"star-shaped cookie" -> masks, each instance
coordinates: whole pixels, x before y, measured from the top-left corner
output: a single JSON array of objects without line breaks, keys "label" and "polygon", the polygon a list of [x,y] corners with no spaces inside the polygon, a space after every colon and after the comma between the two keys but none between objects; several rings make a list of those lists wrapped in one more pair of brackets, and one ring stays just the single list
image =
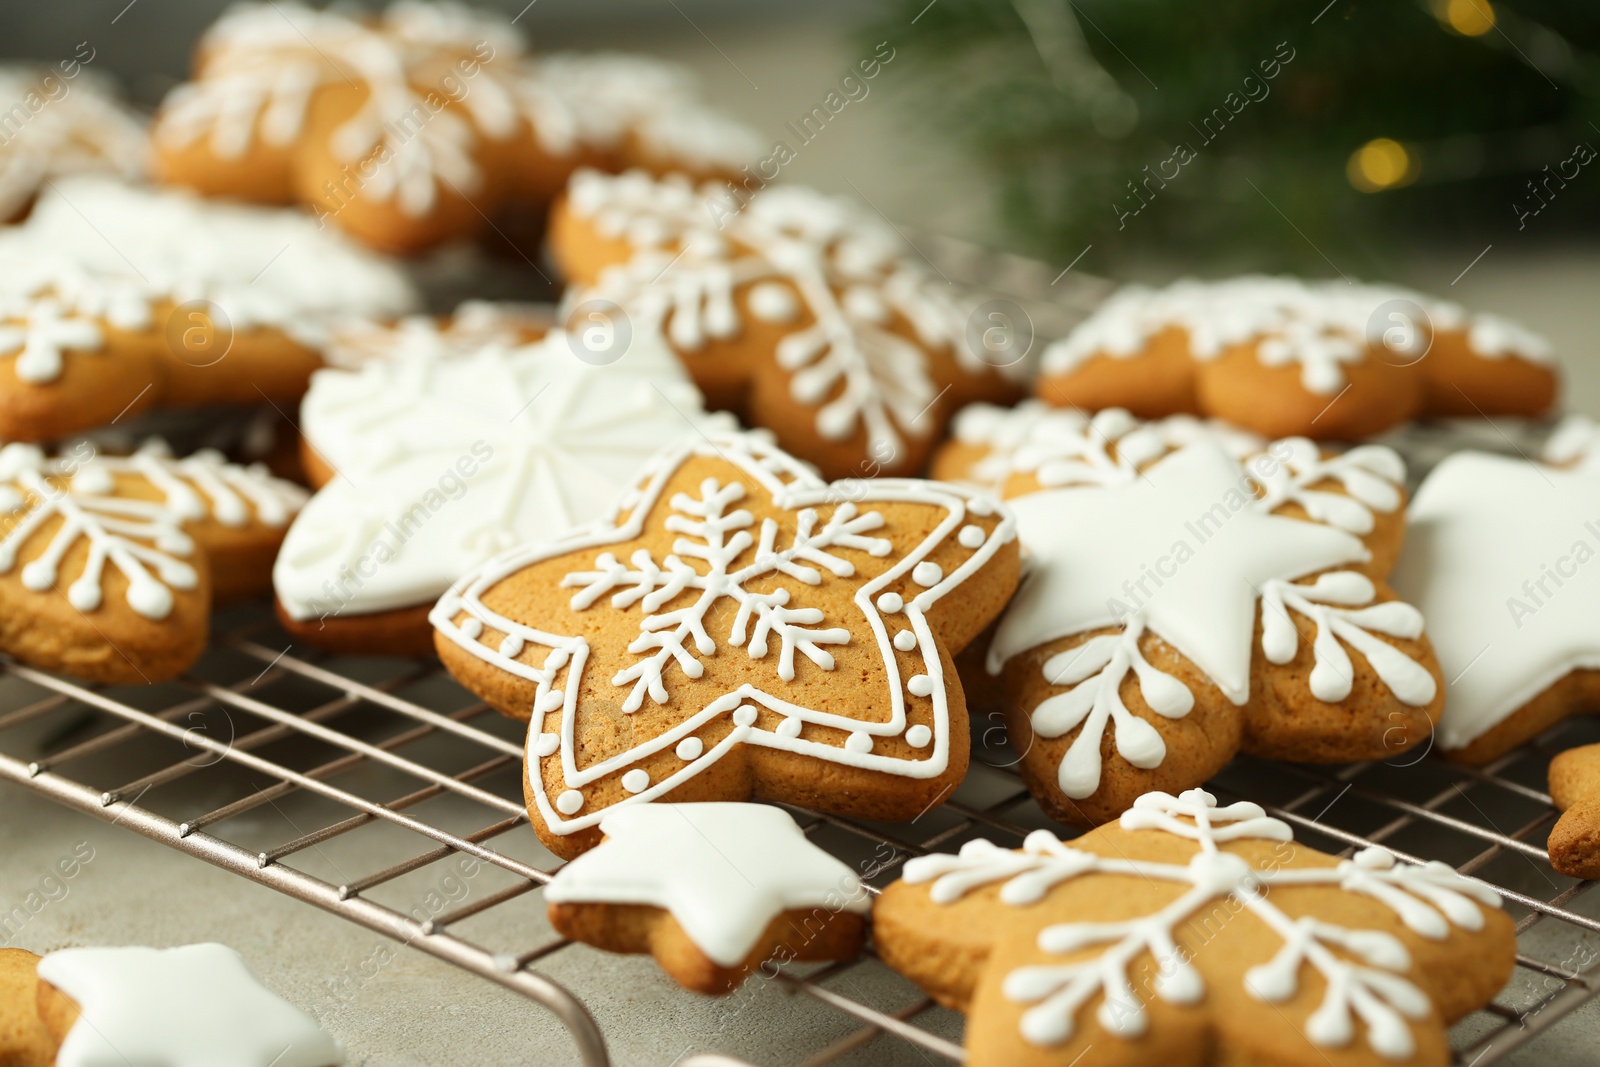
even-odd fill
[{"label": "star-shaped cookie", "polygon": [[1591,471],[1559,469],[1545,464],[1478,453],[1457,453],[1437,466],[1419,489],[1410,509],[1408,543],[1394,575],[1396,589],[1424,612],[1449,688],[1438,737],[1445,754],[1468,763],[1484,763],[1528,740],[1566,716],[1594,708],[1595,672],[1600,668],[1600,563],[1600,477]]},{"label": "star-shaped cookie", "polygon": [[1493,891],[1439,863],[1413,867],[1374,847],[1342,860],[1294,843],[1290,827],[1249,802],[1223,806],[1199,789],[1141,796],[1119,821],[1066,843],[1039,829],[1016,851],[975,839],[954,855],[930,855],[908,861],[903,879],[886,888],[873,909],[874,945],[885,962],[917,982],[939,1002],[969,1014],[965,1044],[972,1067],[1128,1067],[1135,1064],[1269,1063],[1286,1067],[1395,1064],[1443,1067],[1451,1061],[1446,1026],[1487,1002],[1510,976],[1516,957],[1515,927]]},{"label": "star-shaped cookie", "polygon": [[849,867],[814,845],[789,815],[769,805],[733,803],[658,803],[617,808],[601,819],[604,843],[562,867],[545,890],[551,923],[562,935],[613,951],[652,954],[663,969],[684,987],[711,994],[728,992],[764,961],[846,960],[859,952],[865,938],[869,896]]},{"label": "star-shaped cookie", "polygon": [[343,1048],[311,1016],[267,990],[236,951],[220,944],[208,943],[168,949],[137,948],[72,948],[49,954],[38,963],[40,1016],[60,1044],[55,1067],[125,1067],[128,1063],[161,1067],[336,1067],[344,1062]]},{"label": "star-shaped cookie", "polygon": [[319,647],[372,654],[429,654],[434,646],[427,615],[434,602],[459,576],[517,544],[548,539],[600,516],[663,444],[711,430],[731,428],[731,418],[704,413],[699,394],[670,354],[640,343],[613,364],[581,361],[560,330],[528,343],[469,343],[452,329],[412,321],[395,329],[391,356],[368,360],[358,371],[320,370],[300,410],[308,470],[321,487],[290,528],[272,574],[281,621],[293,636]]},{"label": "star-shaped cookie", "polygon": [[889,479],[828,483],[757,435],[713,435],[656,457],[607,521],[507,553],[462,579],[441,599],[432,616],[439,654],[453,675],[501,710],[530,720],[527,792],[532,823],[549,849],[569,857],[599,843],[599,820],[617,804],[657,800],[742,800],[754,796],[872,818],[910,818],[942,799],[965,772],[968,753],[966,707],[950,659],[999,613],[1016,584],[1014,520],[988,496],[944,483]]},{"label": "star-shaped cookie", "polygon": [[[1151,788],[1181,789],[1202,783],[1241,750],[1273,758],[1334,762],[1388,756],[1427,739],[1438,711],[1441,687],[1419,614],[1381,586],[1400,542],[1403,466],[1392,451],[1369,446],[1334,457],[1303,438],[1273,442],[1243,461],[1231,436],[1218,437],[1192,418],[1168,427],[1109,411],[1094,418],[1023,411],[1012,417],[1029,423],[1020,444],[989,449],[956,443],[951,464],[1002,478],[1004,495],[1014,510],[1027,564],[1022,586],[996,627],[987,655],[987,671],[1000,678],[1008,729],[1025,780],[1047,813],[1082,826],[1108,821]],[[987,461],[1008,456],[1009,473],[990,469]]]}]

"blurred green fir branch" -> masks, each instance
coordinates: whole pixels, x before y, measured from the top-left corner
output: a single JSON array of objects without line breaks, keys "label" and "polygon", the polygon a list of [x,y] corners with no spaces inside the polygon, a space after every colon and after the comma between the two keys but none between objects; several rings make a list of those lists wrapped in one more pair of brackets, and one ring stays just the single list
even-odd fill
[{"label": "blurred green fir branch", "polygon": [[992,175],[1011,246],[1064,263],[1092,243],[1101,267],[1157,256],[1215,268],[1373,272],[1419,239],[1468,244],[1551,239],[1600,230],[1600,165],[1590,164],[1600,143],[1600,6],[1589,0],[1222,0],[889,0],[886,12],[862,40],[893,42],[908,79],[908,110],[936,136],[950,137]]}]

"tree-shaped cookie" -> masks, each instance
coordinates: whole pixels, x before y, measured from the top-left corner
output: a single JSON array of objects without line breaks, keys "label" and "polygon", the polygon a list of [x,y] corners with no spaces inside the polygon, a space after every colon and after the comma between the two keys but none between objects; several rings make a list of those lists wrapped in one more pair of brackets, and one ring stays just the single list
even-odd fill
[{"label": "tree-shaped cookie", "polygon": [[427,616],[435,600],[461,575],[516,544],[549,539],[602,516],[644,463],[664,445],[706,430],[731,428],[728,415],[706,415],[697,391],[670,353],[641,344],[613,363],[590,364],[559,330],[537,341],[509,315],[496,327],[470,311],[446,325],[412,319],[384,332],[370,326],[358,334],[371,349],[388,346],[388,355],[368,358],[358,370],[320,370],[300,409],[306,468],[319,488],[286,535],[272,575],[280,619],[296,640],[332,650],[374,654],[428,655],[434,645]]},{"label": "tree-shaped cookie", "polygon": [[204,651],[212,602],[253,595],[267,588],[272,561],[289,521],[305,499],[304,491],[259,469],[233,465],[212,451],[176,459],[157,441],[128,456],[97,455],[86,443],[52,458],[33,446],[14,444],[0,449],[0,601],[4,607],[0,650],[33,665],[103,682],[155,682],[181,674]]},{"label": "tree-shaped cookie", "polygon": [[619,802],[768,799],[885,820],[911,818],[946,796],[965,772],[969,750],[965,704],[950,661],[1000,610],[1016,584],[1017,556],[1011,515],[984,495],[941,483],[888,479],[828,483],[757,435],[717,435],[663,454],[645,468],[639,486],[623,496],[610,522],[578,528],[562,539],[513,550],[462,579],[441,599],[432,616],[441,657],[452,674],[499,709],[530,721],[527,792],[532,824],[551,850],[570,857],[598,843],[600,819]]},{"label": "tree-shaped cookie", "polygon": [[[1328,456],[1305,438],[1273,442],[1247,461],[1238,458],[1238,442],[1215,437],[1197,422],[1143,424],[1122,412],[1105,412],[1091,421],[1068,412],[1028,429],[1024,445],[1012,448],[1003,493],[1015,513],[1029,568],[1019,592],[998,623],[987,653],[987,671],[1000,679],[1008,729],[1024,779],[1047,813],[1064,822],[1088,826],[1115,818],[1142,792],[1199,786],[1239,752],[1318,763],[1388,757],[1429,738],[1444,688],[1418,612],[1381,584],[1397,555],[1403,530],[1403,465],[1392,451],[1372,445]],[[977,471],[992,453],[958,442],[956,457]],[[1038,420],[1036,411],[1010,417]]]},{"label": "tree-shaped cookie", "polygon": [[596,300],[621,307],[632,333],[659,333],[679,353],[712,406],[739,412],[747,424],[773,430],[782,446],[832,477],[920,472],[950,413],[971,400],[1010,397],[1020,391],[1027,367],[1023,350],[974,348],[967,335],[973,305],[930,270],[889,224],[850,201],[795,187],[766,188],[743,203],[713,183],[697,188],[681,176],[656,179],[640,171],[617,176],[580,171],[552,219],[552,250],[575,289],[568,298],[575,311],[592,315]]},{"label": "tree-shaped cookie", "polygon": [[305,202],[319,217],[384,250],[408,253],[485,230],[508,201],[522,197],[546,203],[580,164],[619,167],[635,161],[706,174],[735,171],[761,148],[747,131],[704,107],[689,77],[668,64],[616,56],[529,59],[516,27],[500,13],[458,5],[396,0],[370,19],[290,2],[234,5],[200,39],[193,80],[174,89],[158,114],[153,132],[158,170],[166,180],[212,194],[272,203]]},{"label": "tree-shaped cookie", "polygon": [[903,879],[887,888],[873,909],[874,943],[881,957],[946,1005],[966,1012],[968,1064],[1012,1067],[1255,1064],[1307,1067],[1390,1064],[1443,1067],[1451,1061],[1445,1027],[1488,1001],[1510,976],[1516,955],[1515,927],[1493,891],[1437,862],[1413,867],[1374,847],[1342,860],[1294,843],[1290,827],[1249,802],[1223,806],[1197,788],[1179,795],[1148,793],[1115,823],[1066,843],[1040,829],[1014,851],[976,839],[955,855],[932,855],[908,861]]},{"label": "tree-shaped cookie", "polygon": [[787,813],[769,805],[740,803],[654,804],[616,808],[601,819],[604,843],[562,867],[545,891],[550,921],[561,935],[612,951],[651,954],[666,973],[686,988],[708,994],[728,993],[763,963],[852,959],[864,945],[869,896],[851,869],[813,843]]},{"label": "tree-shaped cookie", "polygon": [[49,441],[158,409],[270,403],[291,408],[304,392],[334,322],[353,316],[390,317],[410,310],[416,295],[402,272],[297,212],[206,202],[186,193],[130,188],[101,177],[55,181],[22,225],[0,230],[0,440]]},{"label": "tree-shaped cookie", "polygon": [[1181,281],[1159,291],[1135,285],[1120,291],[1070,335],[1046,349],[1036,392],[1050,403],[1095,410],[1120,406],[1147,418],[1194,412],[1219,418],[1273,437],[1305,436],[1323,440],[1359,440],[1417,416],[1538,415],[1554,405],[1560,381],[1547,341],[1506,320],[1394,287],[1246,275],[1218,282]]},{"label": "tree-shaped cookie", "polygon": [[1573,469],[1469,451],[1452,455],[1434,469],[1420,487],[1410,509],[1408,545],[1394,573],[1396,590],[1423,611],[1449,687],[1438,739],[1446,755],[1467,763],[1482,764],[1529,740],[1565,717],[1600,709],[1600,564],[1600,477],[1569,437],[1556,454]]}]

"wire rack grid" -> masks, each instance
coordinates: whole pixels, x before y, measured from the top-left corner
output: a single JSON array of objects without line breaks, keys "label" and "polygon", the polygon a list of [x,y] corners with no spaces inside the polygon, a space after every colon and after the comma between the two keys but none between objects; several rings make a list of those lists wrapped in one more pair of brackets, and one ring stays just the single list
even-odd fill
[{"label": "wire rack grid", "polygon": [[[504,719],[455,685],[435,661],[328,659],[288,645],[263,605],[248,605],[218,616],[218,634],[203,661],[179,684],[121,689],[94,687],[15,664],[5,664],[8,710],[0,715],[0,777],[349,920],[517,992],[550,1010],[569,1034],[576,1060],[595,1067],[613,1062],[606,1034],[584,1002],[545,972],[559,957],[595,951],[563,941],[539,920],[539,891],[559,863],[539,846],[522,807],[520,725]],[[1518,976],[1499,999],[1452,1031],[1457,1063],[1483,1067],[1504,1058],[1600,992],[1600,894],[1551,870],[1541,842],[1556,813],[1543,789],[1544,767],[1555,750],[1600,736],[1594,721],[1576,721],[1482,769],[1468,769],[1412,754],[1388,763],[1316,768],[1240,760],[1211,784],[1224,799],[1250,798],[1293,825],[1306,843],[1335,853],[1380,843],[1407,860],[1437,859],[1496,887],[1519,922]],[[960,1019],[888,972],[869,953],[855,962],[783,969],[757,983],[805,998],[815,1011],[799,1012],[789,996],[757,1001],[761,1030],[795,1028],[784,1046],[803,1064],[961,1061]],[[974,716],[974,770],[947,802],[913,824],[885,825],[795,811],[815,841],[858,868],[874,889],[888,883],[908,856],[955,848],[974,835],[1012,844],[1047,822],[1020,785],[1003,732],[980,713]],[[385,888],[466,862],[497,871],[499,879],[472,895],[419,908],[383,899]],[[738,1049],[687,1048],[679,1062],[697,1067],[746,1064]],[[274,840],[250,814],[269,807],[285,813],[296,800],[293,837]],[[374,832],[390,837],[387,863],[349,845]],[[475,936],[472,925],[497,914],[493,938]],[[726,1026],[729,1045],[755,1022]]]}]

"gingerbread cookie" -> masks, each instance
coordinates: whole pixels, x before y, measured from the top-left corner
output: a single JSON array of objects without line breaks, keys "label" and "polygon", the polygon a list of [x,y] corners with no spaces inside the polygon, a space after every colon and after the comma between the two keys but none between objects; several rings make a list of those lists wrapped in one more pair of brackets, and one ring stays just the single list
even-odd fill
[{"label": "gingerbread cookie", "polygon": [[0,134],[0,221],[14,220],[24,215],[34,198],[49,181],[76,174],[95,173],[118,175],[131,180],[143,174],[148,164],[149,144],[143,121],[119,100],[111,83],[83,65],[93,60],[96,51],[84,41],[71,57],[50,68],[21,64],[0,64],[0,98],[10,103]]},{"label": "gingerbread cookie", "polygon": [[162,950],[147,948],[70,948],[36,959],[37,976],[28,990],[27,1009],[46,1031],[54,1058],[36,1062],[57,1067],[212,1067],[223,1064],[239,1067],[337,1067],[345,1061],[341,1045],[321,1029],[314,1018],[268,991],[234,950],[218,944],[201,944]]},{"label": "gingerbread cookie", "polygon": [[473,354],[489,346],[513,347],[535,341],[549,331],[554,321],[553,310],[544,305],[467,300],[446,316],[410,315],[397,320],[353,320],[339,324],[331,332],[322,356],[328,366],[347,371],[359,371],[371,362],[407,358],[416,353],[430,359]]},{"label": "gingerbread cookie", "polygon": [[[704,414],[698,393],[669,353],[640,344],[617,362],[593,364],[578,357],[584,351],[559,330],[531,343],[468,340],[489,327],[456,322],[440,327],[414,320],[390,330],[391,354],[353,371],[319,370],[300,410],[306,467],[320,488],[290,528],[272,573],[280,620],[295,639],[329,649],[364,653],[428,655],[434,647],[427,615],[434,602],[459,576],[518,543],[547,540],[603,515],[617,494],[632,484],[641,465],[665,445],[709,430],[728,429],[731,419]],[[520,338],[509,317],[502,329]]]},{"label": "gingerbread cookie", "polygon": [[172,91],[158,115],[153,133],[162,177],[207,193],[274,203],[304,202],[319,216],[379,248],[405,254],[480,232],[506,203],[519,197],[547,203],[578,165],[619,167],[636,161],[713,173],[753,160],[752,134],[706,110],[685,77],[667,65],[609,56],[528,58],[515,27],[498,13],[457,5],[395,0],[376,17],[364,19],[290,3],[235,5],[206,33],[199,46],[194,79]]},{"label": "gingerbread cookie", "polygon": [[[1145,791],[1198,786],[1241,751],[1272,758],[1326,763],[1385,758],[1426,740],[1440,711],[1443,686],[1417,610],[1401,602],[1381,583],[1400,551],[1404,466],[1392,450],[1370,445],[1332,456],[1304,438],[1271,443],[1241,463],[1236,439],[1214,437],[1193,421],[1145,424],[1115,410],[1089,419],[1060,417],[1011,454],[1002,494],[1014,510],[1028,566],[1021,589],[998,623],[986,659],[987,672],[1000,679],[1008,730],[1025,781],[1045,811],[1060,821],[1087,826],[1113,819]],[[975,470],[989,457],[958,444]]]},{"label": "gingerbread cookie", "polygon": [[1443,1067],[1452,1061],[1446,1027],[1491,1000],[1511,975],[1516,956],[1515,926],[1493,891],[1437,862],[1414,867],[1375,847],[1341,860],[1295,843],[1290,827],[1249,802],[1224,805],[1197,788],[1175,797],[1158,791],[1142,796],[1117,822],[1065,843],[1046,830],[1033,831],[1017,851],[975,839],[954,855],[931,855],[908,860],[903,879],[886,888],[873,910],[874,945],[884,961],[916,982],[940,1003],[967,1013],[968,1064],[1101,1067],[1141,1064],[1406,1065]]},{"label": "gingerbread cookie", "polygon": [[1007,355],[997,367],[992,352],[972,348],[966,333],[975,302],[959,298],[919,260],[891,226],[850,202],[796,187],[767,188],[742,203],[715,182],[697,188],[679,175],[656,180],[641,171],[615,176],[580,171],[552,218],[551,250],[571,283],[568,306],[593,318],[595,307],[620,306],[633,335],[660,335],[679,353],[712,406],[739,412],[746,423],[771,429],[785,449],[819,467],[827,477],[920,472],[950,413],[967,401],[1013,397],[1021,389],[1027,361]]},{"label": "gingerbread cookie", "polygon": [[1588,879],[1600,878],[1600,744],[1591,744],[1560,753],[1551,763],[1548,774],[1549,788],[1553,804],[1563,813],[1548,837],[1548,849],[1552,865],[1556,870],[1574,877]]},{"label": "gingerbread cookie", "polygon": [[664,971],[685,988],[708,994],[728,993],[755,969],[769,962],[845,960],[857,955],[865,942],[868,894],[849,867],[814,845],[788,814],[767,805],[731,803],[653,804],[613,809],[600,822],[604,843],[561,868],[545,891],[550,921],[561,935],[615,952],[652,954]]},{"label": "gingerbread cookie", "polygon": [[1018,559],[1012,518],[989,497],[957,486],[895,478],[825,483],[804,465],[753,434],[700,436],[652,461],[606,522],[574,530],[563,539],[514,549],[456,583],[432,613],[439,655],[458,680],[505,713],[530,720],[526,786],[531,822],[548,848],[569,858],[599,843],[599,821],[617,804],[658,800],[743,800],[753,796],[874,819],[910,819],[943,799],[963,777],[969,753],[965,703],[950,660],[997,615],[1015,587]]},{"label": "gingerbread cookie", "polygon": [[294,404],[303,393],[333,323],[351,315],[390,316],[409,310],[416,297],[402,273],[319,228],[300,213],[206,203],[184,193],[143,191],[93,177],[54,182],[23,225],[0,230],[0,440],[51,441],[150,410],[225,404]]},{"label": "gingerbread cookie", "polygon": [[53,1067],[58,1044],[40,1019],[37,1008],[38,986],[37,967],[40,957],[21,949],[0,947],[0,1065],[7,1067]]},{"label": "gingerbread cookie", "polygon": [[299,487],[268,476],[263,469],[234,466],[212,451],[178,459],[156,440],[129,456],[100,455],[84,443],[51,458],[32,445],[12,444],[0,449],[0,515],[5,519],[0,544],[0,649],[24,663],[97,681],[120,683],[159,681],[179,675],[199,657],[207,639],[211,604],[259,594],[266,588],[273,558],[289,521],[306,496]]},{"label": "gingerbread cookie", "polygon": [[1600,617],[1593,608],[1600,598],[1600,568],[1592,565],[1600,550],[1600,480],[1575,452],[1566,458],[1578,469],[1465,451],[1441,462],[1420,487],[1410,509],[1408,544],[1394,576],[1396,589],[1422,610],[1450,688],[1437,738],[1447,756],[1472,764],[1482,764],[1527,741],[1566,716],[1600,709]]},{"label": "gingerbread cookie", "polygon": [[1217,417],[1272,437],[1306,436],[1320,440],[1359,440],[1418,416],[1540,415],[1554,406],[1560,379],[1545,340],[1495,315],[1470,314],[1457,305],[1394,287],[1247,276],[1214,283],[1183,281],[1160,290],[1124,288],[1066,338],[1049,347],[1043,358],[1037,394],[1054,404],[1091,409],[1121,407],[1145,418],[1192,412]]}]

